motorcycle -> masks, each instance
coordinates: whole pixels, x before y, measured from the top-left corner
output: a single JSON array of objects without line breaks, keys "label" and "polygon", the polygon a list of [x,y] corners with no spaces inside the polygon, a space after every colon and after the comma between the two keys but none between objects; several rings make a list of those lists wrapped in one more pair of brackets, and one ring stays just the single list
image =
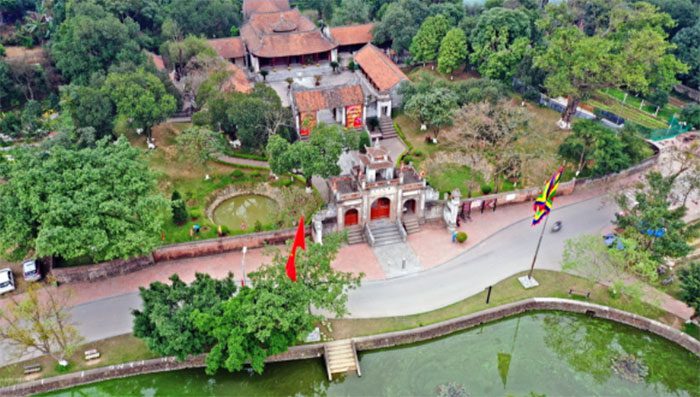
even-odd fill
[{"label": "motorcycle", "polygon": [[553,233],[560,231],[562,227],[562,222],[560,221],[556,221],[552,227],[551,230],[552,234]]}]

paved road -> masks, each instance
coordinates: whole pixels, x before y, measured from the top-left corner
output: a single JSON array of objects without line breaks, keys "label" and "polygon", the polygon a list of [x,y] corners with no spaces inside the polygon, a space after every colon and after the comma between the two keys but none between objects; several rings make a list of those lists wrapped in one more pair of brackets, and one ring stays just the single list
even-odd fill
[{"label": "paved road", "polygon": [[[349,294],[349,309],[352,317],[375,317],[414,314],[443,307],[478,293],[488,286],[529,268],[539,232],[530,226],[530,219],[525,219],[511,225],[445,264],[426,271],[388,280],[366,282],[358,289]],[[563,229],[557,233],[546,232],[536,267],[559,270],[561,255],[565,240],[579,234],[598,233],[609,227],[615,207],[601,198],[595,198],[590,200],[557,209],[552,213],[549,225],[558,219],[563,222]],[[71,313],[81,333],[89,342],[131,332],[132,323],[131,310],[140,306],[139,294],[135,292],[81,304],[72,308]],[[0,365],[9,359],[0,348]]]},{"label": "paved road", "polygon": [[[529,269],[539,234],[539,228],[533,229],[530,219],[525,219],[509,226],[457,257],[444,264],[426,271],[388,280],[364,282],[362,287],[350,293],[348,306],[352,317],[376,317],[414,314],[432,310],[451,304],[483,291],[486,287],[517,273]],[[565,240],[580,234],[600,233],[609,226],[615,210],[615,205],[601,198],[595,198],[590,200],[553,210],[548,227],[555,221],[561,220],[564,228],[558,233],[545,232],[536,268],[560,270],[560,262]]]}]

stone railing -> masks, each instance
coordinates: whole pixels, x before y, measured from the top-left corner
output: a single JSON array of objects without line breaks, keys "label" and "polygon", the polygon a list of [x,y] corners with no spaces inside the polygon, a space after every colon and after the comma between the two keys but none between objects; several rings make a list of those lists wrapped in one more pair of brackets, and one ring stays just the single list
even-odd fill
[{"label": "stone railing", "polygon": [[406,242],[407,240],[407,233],[404,227],[402,222],[398,219],[396,221],[396,225],[398,229],[401,236],[403,242]]},{"label": "stone railing", "polygon": [[[507,317],[531,311],[559,311],[585,314],[592,317],[613,321],[655,334],[679,345],[700,357],[700,341],[665,324],[635,314],[612,308],[586,302],[555,298],[531,298],[438,323],[413,329],[355,338],[352,341],[358,351],[371,350],[410,344],[440,337]],[[179,370],[205,366],[203,354],[180,362],[171,357],[139,361],[87,370],[0,388],[0,396],[21,396],[51,391],[110,379],[121,378],[141,374]],[[279,362],[321,357],[324,352],[324,344],[319,343],[292,347],[286,352],[266,358],[266,362]]]},{"label": "stone railing", "polygon": [[245,195],[258,195],[273,199],[280,208],[284,204],[274,197],[281,197],[280,190],[264,182],[264,184],[245,186],[238,186],[234,185],[218,191],[212,195],[206,204],[206,215],[212,222],[216,223],[213,218],[213,212],[222,202],[234,197]]}]

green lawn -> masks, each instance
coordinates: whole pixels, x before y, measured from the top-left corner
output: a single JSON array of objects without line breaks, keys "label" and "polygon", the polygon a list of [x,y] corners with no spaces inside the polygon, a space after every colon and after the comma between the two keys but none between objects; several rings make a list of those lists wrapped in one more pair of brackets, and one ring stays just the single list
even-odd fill
[{"label": "green lawn", "polygon": [[[126,334],[82,345],[69,360],[69,372],[73,372],[134,361],[154,358],[159,356],[150,351],[143,341],[131,335]],[[30,380],[23,375],[23,367],[32,364],[39,364],[43,367],[39,377],[45,378],[60,375],[56,368],[56,362],[48,356],[43,356],[39,358],[25,361],[10,366],[0,367],[0,386],[6,386]],[[84,351],[96,348],[102,355],[99,359],[88,362],[84,361]]]},{"label": "green lawn", "polygon": [[[269,182],[274,186],[292,186],[302,191],[304,184],[296,178],[292,184],[289,178],[282,178],[278,181],[269,181],[269,171],[262,169],[253,169],[246,167],[239,167],[212,161],[203,166],[193,164],[180,157],[176,145],[176,135],[191,124],[186,123],[166,124],[154,127],[153,134],[158,150],[147,151],[145,155],[150,167],[158,176],[159,189],[169,198],[174,190],[179,191],[186,203],[189,216],[189,221],[182,225],[177,225],[169,217],[164,226],[162,243],[166,244],[213,238],[217,237],[218,227],[206,217],[206,206],[214,192],[233,185],[243,186]],[[313,199],[306,202],[308,207],[304,207],[308,218],[320,205],[319,193],[315,192]],[[130,139],[133,145],[145,149],[145,138],[133,135]],[[201,226],[200,234],[190,238],[190,230],[195,223]],[[266,224],[260,230],[271,230],[281,227],[276,224]],[[250,229],[245,231],[237,230],[228,231],[229,235],[248,233],[254,231]],[[209,179],[205,181],[205,175],[209,175]]]},{"label": "green lawn", "polygon": [[[620,101],[621,103],[624,99],[626,106],[639,110],[641,105],[642,99],[630,94],[625,100],[625,92],[617,89],[604,89],[603,93]],[[677,106],[668,103],[660,110],[656,118],[660,120],[668,121],[675,114],[679,114],[682,109]],[[656,110],[656,106],[648,105],[645,100],[645,105],[640,109],[649,115],[653,116]]]},{"label": "green lawn", "polygon": [[585,279],[565,273],[542,270],[535,270],[534,277],[540,283],[539,287],[526,290],[519,284],[517,277],[527,273],[522,273],[504,280],[493,286],[490,304],[485,303],[486,291],[446,307],[425,313],[408,316],[365,319],[331,319],[333,339],[339,339],[397,331],[419,327],[443,321],[501,305],[533,297],[546,297],[573,298],[567,294],[570,288],[580,291],[590,291],[592,302],[636,313],[646,317],[671,323],[673,316],[662,310],[647,304],[635,304],[625,297],[615,299],[610,296],[606,287]]},{"label": "green lawn", "polygon": [[624,93],[620,92],[609,91],[608,93],[600,91],[599,93],[585,103],[600,109],[612,112],[624,118],[624,119],[651,129],[660,129],[667,128],[668,124],[668,119],[675,113],[679,113],[680,109],[672,105],[667,105],[661,113],[656,117],[653,116],[654,108],[650,113],[639,109],[640,99],[633,96],[629,95],[625,104],[621,102]]}]

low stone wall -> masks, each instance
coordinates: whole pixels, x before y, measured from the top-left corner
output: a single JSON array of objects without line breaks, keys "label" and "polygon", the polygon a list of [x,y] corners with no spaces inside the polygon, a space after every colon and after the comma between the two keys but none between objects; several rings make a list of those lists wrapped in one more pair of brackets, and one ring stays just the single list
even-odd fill
[{"label": "low stone wall", "polygon": [[[247,234],[243,235],[204,240],[193,242],[175,244],[158,248],[153,252],[153,256],[156,262],[218,254],[225,252],[239,250],[246,246],[249,248],[258,248],[266,245],[283,244],[288,240],[294,238],[296,228]],[[305,230],[307,236],[310,236],[311,228],[307,227]]]},{"label": "low stone wall", "polygon": [[[617,309],[585,302],[555,298],[531,298],[446,321],[414,329],[356,338],[354,342],[357,350],[371,350],[392,347],[424,341],[440,337],[493,321],[530,311],[559,311],[579,313],[628,325],[644,331],[650,332],[676,343],[700,357],[700,342],[690,336],[657,321]],[[140,361],[93,369],[25,383],[7,387],[0,389],[0,396],[20,396],[38,393],[111,379],[120,378],[141,374],[169,371],[198,367],[204,367],[204,355],[200,355],[179,363],[172,357]],[[279,362],[322,357],[324,350],[323,343],[291,347],[287,352],[267,358],[266,362]]]},{"label": "low stone wall", "polygon": [[654,320],[613,308],[585,302],[554,298],[531,298],[447,321],[414,329],[358,338],[354,339],[357,350],[371,350],[397,346],[429,340],[497,320],[530,311],[560,311],[587,314],[593,317],[600,318],[628,325],[644,331],[650,332],[676,343],[700,357],[700,341],[671,327]]},{"label": "low stone wall", "polygon": [[[240,250],[245,246],[251,249],[268,245],[283,244],[288,240],[294,238],[296,228],[254,233],[242,235],[175,244],[158,248],[153,253],[146,256],[133,258],[125,260],[119,259],[90,265],[60,268],[52,268],[51,273],[59,283],[70,283],[100,280],[134,272],[153,265],[158,262],[218,254],[231,251]],[[306,235],[310,236],[311,228],[306,228]]]},{"label": "low stone wall", "polygon": [[82,266],[54,268],[50,272],[59,283],[65,283],[93,281],[130,273],[137,271],[155,264],[154,256],[151,254],[144,256],[125,260],[121,259],[95,264]]}]

